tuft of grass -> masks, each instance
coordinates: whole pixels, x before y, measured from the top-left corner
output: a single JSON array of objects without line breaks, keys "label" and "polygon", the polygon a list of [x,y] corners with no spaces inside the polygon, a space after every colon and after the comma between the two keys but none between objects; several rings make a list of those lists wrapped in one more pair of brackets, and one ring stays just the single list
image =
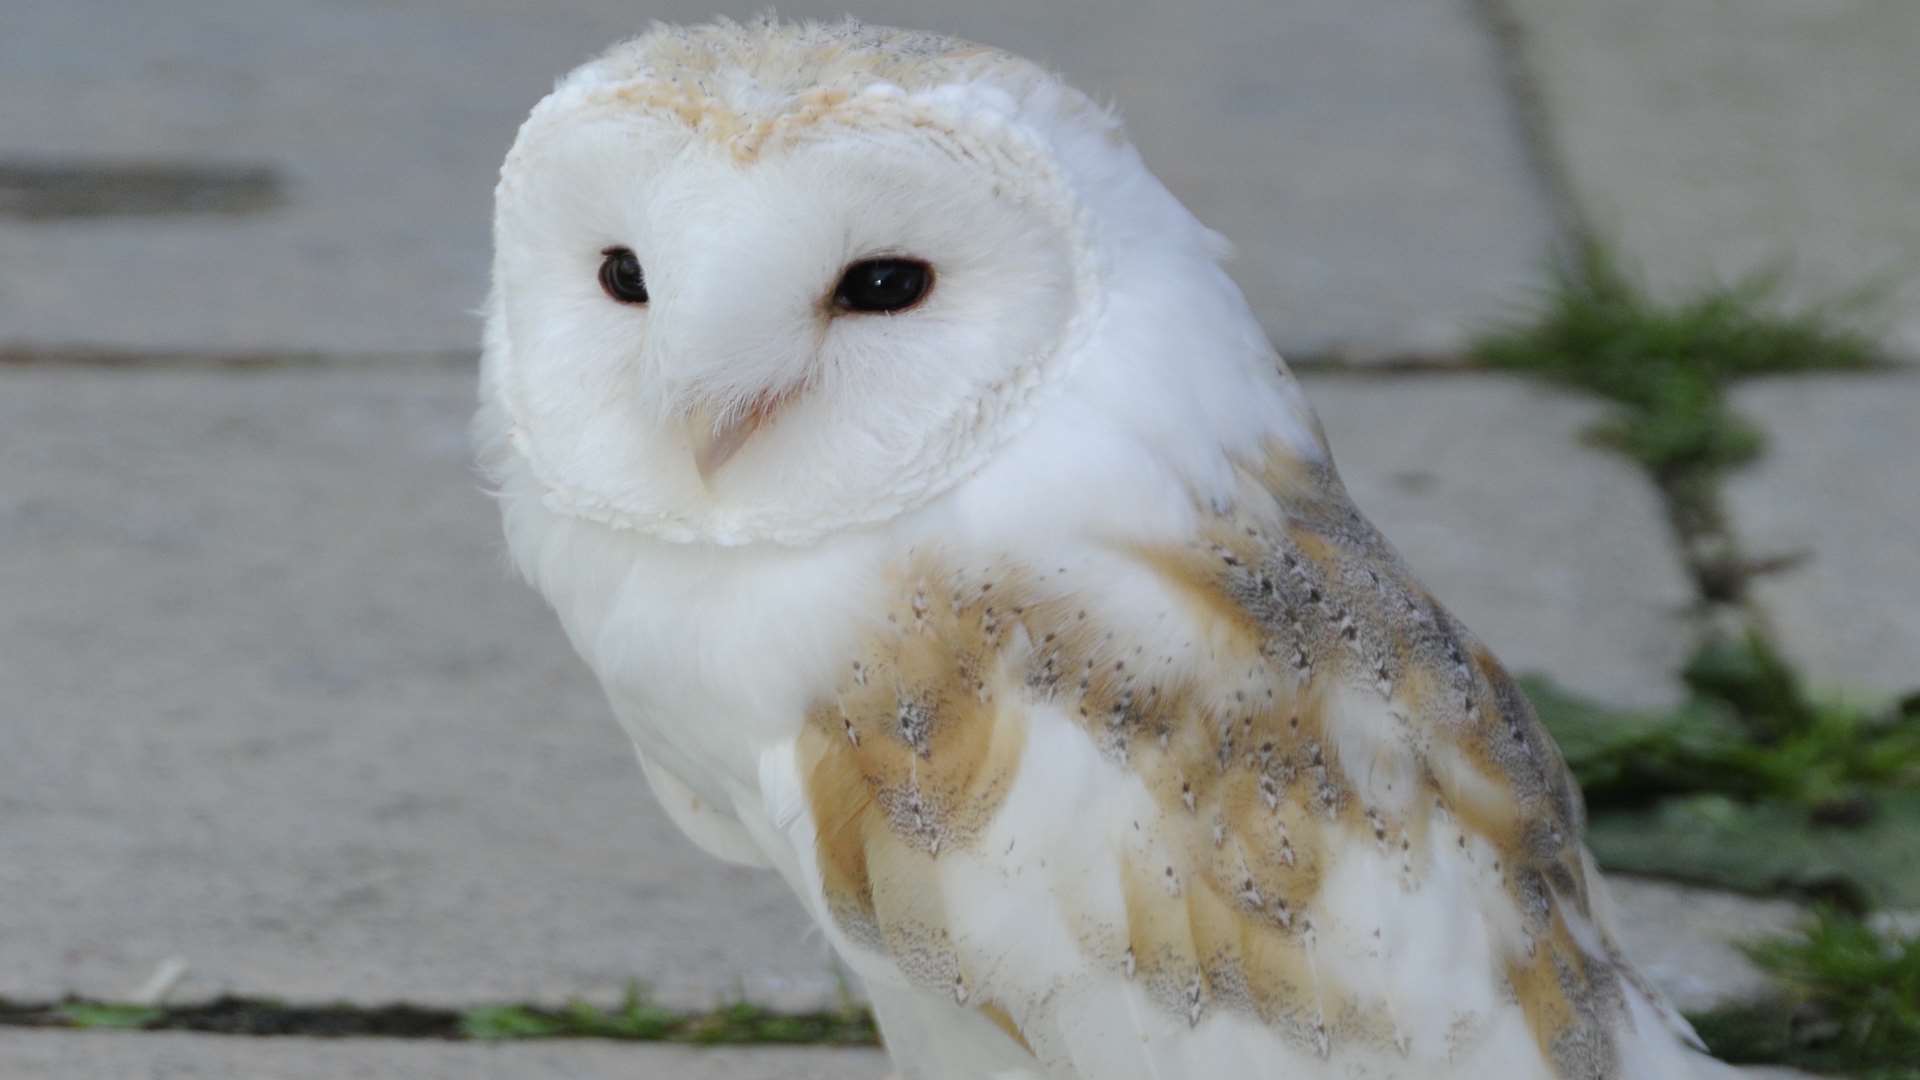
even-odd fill
[{"label": "tuft of grass", "polygon": [[1758,964],[1778,977],[1786,993],[1772,1000],[1725,1008],[1691,1018],[1698,1032],[1719,1057],[1734,1063],[1768,1062],[1880,1080],[1920,1080],[1920,938],[1887,936],[1857,917],[1823,909],[1802,935],[1749,944],[1745,949]]},{"label": "tuft of grass", "polygon": [[1588,240],[1558,264],[1540,309],[1528,321],[1493,331],[1474,346],[1474,357],[1487,366],[1530,373],[1580,388],[1617,403],[1619,412],[1592,432],[1594,440],[1621,451],[1661,476],[1700,468],[1719,469],[1751,460],[1761,449],[1762,435],[1728,408],[1724,392],[1730,381],[1747,376],[1818,370],[1860,370],[1882,363],[1880,351],[1869,338],[1840,324],[1831,307],[1788,311],[1779,302],[1779,274],[1760,275],[1671,304],[1654,300],[1622,268],[1603,245]]},{"label": "tuft of grass", "polygon": [[1845,803],[1887,789],[1920,789],[1920,694],[1881,709],[1810,698],[1796,676],[1765,639],[1751,635],[1740,639],[1716,639],[1697,651],[1682,672],[1689,697],[1673,710],[1621,711],[1592,703],[1535,676],[1523,679],[1528,695],[1555,738],[1594,810],[1647,806],[1669,796],[1705,793],[1785,802],[1833,818],[1846,818]]},{"label": "tuft of grass", "polygon": [[557,1009],[520,1005],[483,1006],[464,1012],[459,1030],[468,1038],[490,1040],[578,1037],[720,1045],[811,1044],[868,1046],[877,1044],[878,1034],[871,1016],[863,1009],[849,1007],[830,1012],[782,1013],[740,1002],[708,1013],[679,1013],[648,1003],[638,984],[630,984],[622,1002],[610,1009],[577,1000]]},{"label": "tuft of grass", "polygon": [[112,1030],[138,1030],[147,1028],[161,1020],[164,1014],[159,1008],[131,1004],[71,1001],[60,1005],[55,1011],[56,1018],[66,1026],[81,1029]]},{"label": "tuft of grass", "polygon": [[638,981],[629,983],[621,1002],[609,1010],[578,999],[558,1009],[512,1004],[475,1007],[462,1014],[460,1028],[469,1037],[479,1039],[518,1039],[564,1037],[591,1037],[659,1041],[681,1021],[681,1015],[649,1003]]},{"label": "tuft of grass", "polygon": [[1881,793],[1847,807],[1857,820],[1823,818],[1819,813],[1772,800],[1740,800],[1709,793],[1669,797],[1648,808],[1596,810],[1588,824],[1586,842],[1602,866],[1610,870],[1656,876],[1757,895],[1790,895],[1829,903],[1857,912],[1871,911],[1876,905],[1920,905],[1920,792]]},{"label": "tuft of grass", "polygon": [[585,1038],[719,1045],[804,1044],[878,1046],[878,1031],[868,1010],[849,1002],[836,1009],[805,1013],[785,1013],[748,1004],[736,1004],[709,1011],[675,1011],[648,1002],[637,984],[631,984],[620,1002],[609,1008],[577,1000],[557,1008],[520,1004],[487,1005],[458,1010],[415,1005],[291,1004],[260,998],[225,997],[193,1005],[152,1006],[71,998],[45,1002],[13,1002],[0,997],[0,1026],[185,1031],[242,1036],[364,1037],[495,1040]]},{"label": "tuft of grass", "polygon": [[1795,892],[1862,909],[1876,903],[1920,904],[1920,694],[1882,709],[1813,699],[1763,637],[1713,641],[1697,653],[1683,671],[1689,698],[1672,710],[1610,710],[1539,679],[1525,679],[1527,692],[1583,788],[1590,811],[1588,842],[1604,866],[1756,892]]}]

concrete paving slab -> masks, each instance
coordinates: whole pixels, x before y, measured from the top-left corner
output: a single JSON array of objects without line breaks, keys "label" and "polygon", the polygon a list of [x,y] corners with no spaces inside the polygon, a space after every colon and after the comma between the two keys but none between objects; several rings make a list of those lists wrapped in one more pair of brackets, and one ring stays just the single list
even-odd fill
[{"label": "concrete paving slab", "polygon": [[[443,349],[471,344],[487,273],[489,197],[499,161],[526,111],[558,74],[654,18],[683,21],[763,10],[764,0],[559,0],[532,8],[499,0],[429,0],[401,5],[339,0],[194,0],[161,6],[78,0],[11,9],[0,43],[0,161],[187,162],[216,170],[262,164],[279,177],[279,206],[246,211],[261,200],[213,200],[231,213],[0,223],[0,339],[153,348]],[[1031,54],[1120,106],[1148,160],[1203,218],[1239,245],[1234,271],[1284,348],[1293,351],[1447,349],[1534,279],[1554,229],[1502,89],[1497,52],[1469,0],[1408,4],[1394,0],[1234,0],[1187,7],[1138,1],[791,0],[778,6],[788,16],[841,15],[948,31]]]},{"label": "concrete paving slab", "polygon": [[1387,377],[1332,374],[1304,378],[1352,497],[1403,554],[1425,585],[1517,672],[1545,672],[1575,690],[1620,704],[1662,704],[1679,696],[1674,674],[1691,646],[1685,614],[1693,596],[1651,485],[1625,460],[1582,445],[1578,436],[1605,408],[1594,401],[1517,378],[1456,374]]},{"label": "concrete paving slab", "polygon": [[880,1080],[888,1071],[879,1050],[803,1048],[695,1048],[580,1040],[485,1044],[398,1040],[224,1037],[177,1033],[94,1033],[14,1030],[0,1033],[0,1074],[14,1080],[344,1080],[796,1080]]},{"label": "concrete paving slab", "polygon": [[1770,978],[1739,950],[1739,943],[1789,934],[1805,923],[1806,911],[1790,901],[1748,897],[1650,879],[1611,874],[1606,881],[1619,911],[1618,927],[1622,947],[1644,975],[1663,990],[1675,1006],[1685,1012],[1706,1011],[1718,1006],[1765,996],[1774,988]]},{"label": "concrete paving slab", "polygon": [[1915,475],[1920,453],[1920,374],[1797,377],[1748,383],[1736,392],[1735,406],[1769,434],[1766,457],[1730,478],[1725,491],[1737,534],[1756,557],[1804,552],[1805,560],[1785,571],[1758,579],[1753,587],[1786,651],[1809,674],[1818,689],[1874,695],[1905,693],[1920,687],[1920,479]]},{"label": "concrete paving slab", "polygon": [[314,1001],[458,1003],[616,996],[629,979],[646,979],[664,1001],[703,1007],[734,996],[794,1006],[836,1001],[839,987],[825,947],[773,875],[721,866],[686,843],[656,809],[598,691],[539,600],[507,571],[496,519],[469,466],[464,430],[474,393],[469,372],[143,373],[0,369],[0,715],[0,956],[0,995],[40,999],[70,992],[124,999],[171,955],[193,965],[177,996],[184,1001],[228,991]]},{"label": "concrete paving slab", "polygon": [[1920,358],[1920,142],[1919,4],[1894,0],[1504,0],[1524,29],[1523,42],[1573,194],[1590,221],[1659,287],[1687,290],[1773,266],[1786,269],[1800,299],[1827,299],[1876,283],[1889,289],[1880,320],[1896,348]]}]

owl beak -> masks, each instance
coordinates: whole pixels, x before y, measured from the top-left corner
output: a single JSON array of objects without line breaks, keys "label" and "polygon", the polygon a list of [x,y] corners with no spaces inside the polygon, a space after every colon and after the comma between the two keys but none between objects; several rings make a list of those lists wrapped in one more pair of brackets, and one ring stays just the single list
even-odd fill
[{"label": "owl beak", "polygon": [[757,400],[748,408],[727,417],[706,406],[696,407],[687,420],[687,433],[694,464],[704,486],[711,488],[715,476],[742,448],[755,433],[770,422],[787,396],[769,394]]}]

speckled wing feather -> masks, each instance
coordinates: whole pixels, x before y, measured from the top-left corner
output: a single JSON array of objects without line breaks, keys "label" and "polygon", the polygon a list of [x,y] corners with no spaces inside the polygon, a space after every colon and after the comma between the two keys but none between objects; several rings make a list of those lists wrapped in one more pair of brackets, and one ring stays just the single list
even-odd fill
[{"label": "speckled wing feather", "polygon": [[1238,498],[1199,510],[1200,532],[1184,547],[1100,544],[1053,565],[925,550],[900,569],[893,604],[796,741],[767,756],[762,783],[804,894],[871,986],[891,1032],[912,1031],[916,1046],[894,1048],[913,1076],[1137,1077],[1660,1077],[1714,1068],[1682,1045],[1692,1035],[1631,972],[1604,925],[1597,879],[1581,846],[1582,802],[1557,751],[1500,663],[1425,592],[1325,469],[1280,452],[1241,466]]}]

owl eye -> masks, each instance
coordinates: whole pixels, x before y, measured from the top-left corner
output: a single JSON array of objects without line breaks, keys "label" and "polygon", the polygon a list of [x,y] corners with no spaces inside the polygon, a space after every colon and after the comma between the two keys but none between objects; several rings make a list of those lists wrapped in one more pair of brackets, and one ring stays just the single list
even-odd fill
[{"label": "owl eye", "polygon": [[876,258],[853,263],[846,270],[835,291],[834,302],[839,308],[854,312],[897,313],[913,306],[923,298],[931,287],[933,275],[932,267],[923,261],[904,258]]},{"label": "owl eye", "polygon": [[600,284],[608,296],[619,302],[633,304],[645,304],[649,299],[642,267],[635,254],[629,249],[622,247],[612,247],[603,250],[603,259],[598,275]]}]

